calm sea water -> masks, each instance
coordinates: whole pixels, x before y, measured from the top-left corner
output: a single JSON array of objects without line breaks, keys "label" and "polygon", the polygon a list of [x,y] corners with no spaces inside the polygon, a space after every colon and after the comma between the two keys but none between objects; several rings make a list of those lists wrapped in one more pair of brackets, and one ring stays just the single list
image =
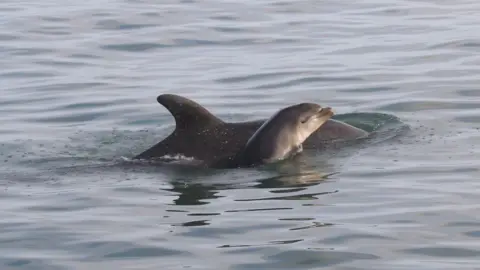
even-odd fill
[{"label": "calm sea water", "polygon": [[[472,0],[302,1],[141,1],[6,1],[0,2],[0,186],[0,270],[8,269],[343,269],[480,269],[480,53],[480,2]],[[174,126],[173,118],[154,98],[161,93],[175,93],[194,99],[228,122],[268,117],[281,107],[308,100],[333,107],[338,114],[372,113],[398,116],[410,129],[379,143],[357,145],[312,154],[270,170],[254,169],[217,171],[132,164],[124,161],[167,136]]]}]

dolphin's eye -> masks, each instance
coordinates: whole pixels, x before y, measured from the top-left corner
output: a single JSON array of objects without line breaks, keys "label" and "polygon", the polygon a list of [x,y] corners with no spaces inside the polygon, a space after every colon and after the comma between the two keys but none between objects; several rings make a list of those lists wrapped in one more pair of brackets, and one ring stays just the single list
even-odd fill
[{"label": "dolphin's eye", "polygon": [[308,118],[301,118],[301,120],[300,120],[302,124],[306,123],[308,120]]}]

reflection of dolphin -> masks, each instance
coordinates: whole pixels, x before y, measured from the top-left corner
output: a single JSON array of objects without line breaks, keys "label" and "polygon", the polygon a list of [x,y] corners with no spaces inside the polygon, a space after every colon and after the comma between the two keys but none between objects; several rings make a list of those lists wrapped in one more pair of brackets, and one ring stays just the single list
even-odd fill
[{"label": "reflection of dolphin", "polygon": [[[176,124],[175,130],[166,138],[134,158],[140,159],[146,159],[158,157],[181,155],[205,161],[213,161],[225,156],[232,156],[239,152],[245,145],[249,139],[262,125],[266,119],[245,122],[229,123],[223,121],[215,116],[202,106],[195,102],[187,98],[181,96],[170,94],[165,94],[157,97],[157,101],[165,107],[171,113],[175,120]],[[344,140],[350,140],[368,136],[367,132],[342,122],[330,119],[316,131],[307,138],[303,144],[303,148],[318,148],[323,146],[331,141]]]},{"label": "reflection of dolphin", "polygon": [[[283,200],[295,200],[316,199],[320,196],[338,192],[336,189],[331,187],[321,188],[317,191],[313,191],[308,187],[319,185],[328,181],[337,173],[323,171],[323,167],[329,167],[328,160],[322,160],[315,162],[315,166],[311,166],[305,163],[306,157],[302,155],[296,155],[287,162],[276,163],[260,171],[252,169],[240,171],[232,170],[228,171],[228,177],[225,177],[225,172],[221,170],[205,170],[204,168],[176,166],[161,167],[153,166],[149,166],[142,162],[136,164],[142,167],[138,169],[144,171],[159,170],[163,178],[170,184],[159,188],[177,195],[172,198],[172,203],[178,205],[199,205],[213,203],[215,200],[224,196],[223,191],[232,190],[245,189],[246,187],[258,189],[282,189],[282,193],[260,193],[260,196],[246,196],[249,198],[240,198],[234,199],[240,201]],[[329,168],[328,171],[334,170]]]},{"label": "reflection of dolphin", "polygon": [[322,108],[320,105],[312,103],[302,103],[281,109],[264,123],[249,139],[245,145],[240,151],[233,156],[229,156],[211,164],[212,167],[246,167],[275,162],[288,158],[302,151],[302,143],[334,114],[331,108]]}]

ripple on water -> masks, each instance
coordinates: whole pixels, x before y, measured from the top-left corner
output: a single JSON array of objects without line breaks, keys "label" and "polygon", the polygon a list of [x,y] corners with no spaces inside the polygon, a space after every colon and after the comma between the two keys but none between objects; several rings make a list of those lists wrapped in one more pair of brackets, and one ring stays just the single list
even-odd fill
[{"label": "ripple on water", "polygon": [[252,74],[233,76],[228,77],[224,78],[220,78],[216,80],[217,82],[222,83],[230,84],[231,83],[253,82],[255,83],[262,82],[266,80],[270,80],[275,81],[281,78],[288,76],[303,75],[301,74],[303,73],[294,71],[282,72],[277,71],[275,72],[267,72]]},{"label": "ripple on water", "polygon": [[327,83],[325,82],[344,81],[362,81],[362,78],[348,77],[341,77],[325,76],[327,77],[314,76],[310,77],[302,76],[302,78],[293,79],[284,81],[284,82],[264,84],[253,87],[253,89],[263,90],[270,89],[282,89],[290,87],[298,87],[298,85],[317,84],[321,82]]},{"label": "ripple on water", "polygon": [[416,101],[402,101],[389,104],[384,106],[378,107],[379,110],[387,111],[406,112],[431,111],[434,110],[459,110],[474,109],[478,109],[478,103],[465,100],[466,101],[446,101],[424,100],[420,100]]},{"label": "ripple on water", "polygon": [[279,252],[275,252],[275,249],[268,249],[267,248],[257,251],[263,254],[265,262],[259,263],[240,263],[235,269],[311,269],[320,265],[324,267],[330,266],[363,260],[375,260],[380,258],[375,255],[366,253],[342,251],[318,250],[314,249],[308,250],[295,250]]},{"label": "ripple on water", "polygon": [[68,61],[61,61],[43,60],[39,60],[34,62],[37,64],[47,66],[57,67],[61,68],[62,67],[75,67],[90,66],[91,64],[92,63],[80,62],[74,62],[70,60]]},{"label": "ripple on water", "polygon": [[133,258],[152,257],[164,257],[178,255],[188,256],[188,254],[182,251],[163,248],[153,247],[138,247],[126,248],[124,247],[126,243],[122,243],[122,247],[120,251],[115,252],[111,252],[111,248],[107,249],[110,251],[103,258],[109,258],[124,259],[126,260],[133,257]]},{"label": "ripple on water", "polygon": [[451,258],[474,257],[480,257],[480,251],[476,250],[463,248],[459,247],[439,247],[435,245],[435,246],[406,249],[403,252],[415,254],[420,255],[425,255],[430,257],[447,258],[445,257]]},{"label": "ripple on water", "polygon": [[6,41],[4,42],[19,40],[20,38],[19,36],[12,34],[0,34],[0,41]]},{"label": "ripple on water", "polygon": [[53,71],[52,72],[48,72],[28,71],[23,70],[21,71],[14,71],[4,72],[0,73],[0,77],[7,78],[13,78],[24,79],[25,77],[36,78],[51,78],[57,75],[58,75],[58,73]]},{"label": "ripple on water", "polygon": [[[480,116],[475,113],[472,113],[476,115],[459,116],[455,117],[455,119],[461,122],[473,124],[476,124],[480,123]],[[478,130],[480,127],[475,128]]]},{"label": "ripple on water", "polygon": [[467,97],[480,97],[480,89],[469,89],[467,90],[460,90],[456,91],[459,95]]},{"label": "ripple on water", "polygon": [[133,30],[147,28],[156,27],[156,25],[154,24],[131,24],[123,22],[118,20],[111,19],[107,19],[105,20],[101,20],[95,24],[98,29],[107,30]]},{"label": "ripple on water", "polygon": [[[40,55],[38,56],[43,56],[50,53],[52,53],[56,52],[52,49],[41,48],[37,48],[33,47],[34,48],[20,48],[10,49],[12,48],[4,49],[10,51],[10,54],[14,56],[35,56]],[[27,77],[29,76],[24,76]]]},{"label": "ripple on water", "polygon": [[237,39],[222,41],[218,41],[202,39],[172,39],[165,43],[152,42],[136,43],[110,44],[106,45],[102,45],[100,48],[104,50],[109,50],[131,52],[141,53],[146,52],[151,52],[155,50],[160,49],[168,48],[175,49],[189,47],[201,47],[224,46],[239,46],[254,45],[260,43],[292,43],[296,41],[292,39],[284,38],[278,37],[280,38],[262,39],[257,39],[249,38]]},{"label": "ripple on water", "polygon": [[451,41],[443,43],[438,43],[429,47],[431,48],[429,49],[449,48],[462,49],[478,49],[480,46],[480,42],[473,40],[470,41],[466,40],[454,40],[456,41]]},{"label": "ripple on water", "polygon": [[150,43],[128,43],[126,44],[117,44],[103,45],[101,48],[105,50],[128,51],[126,52],[145,52],[154,50],[160,48],[169,47],[173,47],[175,46],[170,44]]}]

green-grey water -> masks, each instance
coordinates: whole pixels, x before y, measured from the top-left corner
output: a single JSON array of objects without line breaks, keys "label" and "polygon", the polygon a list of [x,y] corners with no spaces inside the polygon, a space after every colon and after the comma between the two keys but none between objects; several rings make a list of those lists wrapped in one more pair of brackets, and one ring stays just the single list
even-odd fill
[{"label": "green-grey water", "polygon": [[[337,269],[480,269],[480,201],[479,196],[480,132],[480,2],[463,0],[451,2],[437,0],[357,1],[133,1],[6,1],[0,3],[0,184],[0,269],[8,269]],[[333,107],[339,119],[379,133],[374,140],[312,151],[267,169],[210,170],[180,166],[155,166],[133,162],[129,159],[165,137],[174,127],[173,117],[154,100],[161,93],[173,93],[190,97],[227,122],[266,118],[282,107],[306,100]]]}]

